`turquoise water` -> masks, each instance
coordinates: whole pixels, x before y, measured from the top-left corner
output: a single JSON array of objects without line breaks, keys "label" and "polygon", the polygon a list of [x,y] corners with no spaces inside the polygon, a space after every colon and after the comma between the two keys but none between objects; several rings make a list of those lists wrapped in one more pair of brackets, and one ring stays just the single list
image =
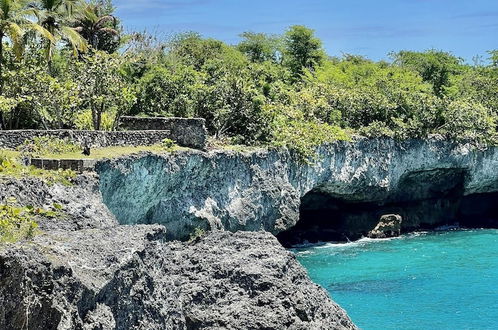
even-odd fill
[{"label": "turquoise water", "polygon": [[413,234],[394,239],[382,240],[363,239],[357,242],[345,244],[327,244],[304,248],[294,249],[299,261],[306,267],[311,278],[329,291],[333,299],[345,309],[356,324],[363,329],[498,329],[498,230],[469,230]]}]

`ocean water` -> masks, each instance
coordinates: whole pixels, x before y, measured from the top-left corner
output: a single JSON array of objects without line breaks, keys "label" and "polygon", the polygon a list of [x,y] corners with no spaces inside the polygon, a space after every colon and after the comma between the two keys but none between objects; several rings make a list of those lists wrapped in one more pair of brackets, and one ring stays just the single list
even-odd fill
[{"label": "ocean water", "polygon": [[393,239],[379,240],[363,239],[356,242],[344,244],[325,244],[293,249],[298,259],[307,270],[311,278],[327,290],[335,301],[343,307],[358,326],[363,329],[498,329],[498,230],[458,230],[452,231],[413,234]]}]

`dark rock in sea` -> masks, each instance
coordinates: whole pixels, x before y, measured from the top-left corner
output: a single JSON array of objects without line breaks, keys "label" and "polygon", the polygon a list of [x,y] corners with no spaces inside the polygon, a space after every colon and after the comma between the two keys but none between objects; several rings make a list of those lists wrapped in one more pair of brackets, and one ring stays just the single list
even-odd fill
[{"label": "dark rock in sea", "polygon": [[394,214],[390,214],[381,216],[380,221],[373,230],[369,232],[367,236],[370,238],[387,238],[396,237],[400,236],[401,232],[402,216]]},{"label": "dark rock in sea", "polygon": [[199,239],[197,243],[164,242],[165,227],[141,225],[51,233],[38,236],[32,242],[3,246],[0,251],[0,329],[264,329],[356,329],[343,310],[330,299],[324,289],[313,283],[291,253],[285,250],[269,232],[241,232],[237,233],[215,232]]}]

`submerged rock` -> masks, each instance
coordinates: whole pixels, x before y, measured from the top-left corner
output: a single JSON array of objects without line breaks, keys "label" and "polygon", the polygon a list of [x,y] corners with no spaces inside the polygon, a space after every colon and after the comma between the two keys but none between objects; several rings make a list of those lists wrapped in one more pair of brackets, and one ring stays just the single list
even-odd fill
[{"label": "submerged rock", "polygon": [[352,329],[356,328],[343,310],[330,300],[324,289],[312,283],[293,255],[285,250],[271,234],[262,232],[253,233],[243,232],[236,233],[216,232],[200,239],[197,243],[163,242],[165,232],[162,226],[121,226],[114,228],[51,233],[36,237],[33,242],[8,246],[0,251],[0,329],[261,329]]},{"label": "submerged rock", "polygon": [[388,215],[384,215],[381,217],[379,222],[373,230],[369,232],[367,236],[370,238],[387,238],[396,237],[400,236],[401,232],[402,216],[394,214],[390,214]]}]

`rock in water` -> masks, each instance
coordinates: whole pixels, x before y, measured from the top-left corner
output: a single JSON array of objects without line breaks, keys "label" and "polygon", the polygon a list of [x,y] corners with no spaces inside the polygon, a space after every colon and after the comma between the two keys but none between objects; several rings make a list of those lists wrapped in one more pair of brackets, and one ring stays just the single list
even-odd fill
[{"label": "rock in water", "polygon": [[149,226],[141,225],[99,229],[88,229],[69,232],[54,232],[38,236],[30,243],[14,244],[0,250],[0,329],[84,329],[318,329],[357,329],[344,311],[328,297],[326,291],[311,281],[292,253],[286,251],[269,232],[240,233],[214,232],[194,243],[164,242],[165,228],[157,225]]},{"label": "rock in water", "polygon": [[395,214],[385,215],[381,216],[380,221],[374,229],[368,233],[368,238],[384,238],[397,237],[401,234],[401,230],[402,216]]}]

